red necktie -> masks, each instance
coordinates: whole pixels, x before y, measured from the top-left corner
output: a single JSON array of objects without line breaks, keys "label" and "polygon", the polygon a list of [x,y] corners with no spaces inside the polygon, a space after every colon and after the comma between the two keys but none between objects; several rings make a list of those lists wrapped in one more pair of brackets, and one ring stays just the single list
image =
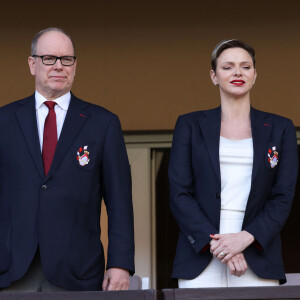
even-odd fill
[{"label": "red necktie", "polygon": [[49,170],[53,159],[57,143],[57,132],[56,115],[54,110],[54,106],[57,104],[53,101],[45,101],[44,104],[48,107],[49,111],[49,112],[45,120],[44,128],[43,141],[42,157],[44,166],[44,171],[46,177],[47,175]]}]

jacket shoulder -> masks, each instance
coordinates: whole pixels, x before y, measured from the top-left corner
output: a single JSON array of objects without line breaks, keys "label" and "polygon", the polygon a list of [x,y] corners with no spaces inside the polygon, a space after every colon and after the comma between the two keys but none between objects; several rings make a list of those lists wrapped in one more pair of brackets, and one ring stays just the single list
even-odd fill
[{"label": "jacket shoulder", "polygon": [[290,123],[292,123],[292,120],[286,117],[272,113],[259,110],[252,108],[254,112],[259,118],[259,119],[263,120],[267,122],[271,122],[279,126],[286,126]]},{"label": "jacket shoulder", "polygon": [[112,112],[105,108],[96,104],[80,99],[76,97],[72,94],[72,100],[70,101],[76,101],[83,110],[90,114],[90,115],[94,121],[101,121],[102,125],[104,121],[104,123],[108,123],[112,120],[119,120],[118,116]]},{"label": "jacket shoulder", "polygon": [[1,108],[0,106],[0,111],[1,113],[5,111],[8,111],[16,109],[23,106],[26,102],[32,99],[33,95],[30,96],[19,100],[13,101],[7,104],[2,106]]},{"label": "jacket shoulder", "polygon": [[23,107],[23,105],[32,100],[33,95],[30,96],[19,100],[18,100],[11,102],[1,107],[0,108],[0,122],[5,122],[13,116],[15,115],[16,110],[22,107]]},{"label": "jacket shoulder", "polygon": [[216,107],[218,108],[215,108],[207,110],[196,111],[184,114],[179,116],[178,119],[179,120],[184,120],[186,123],[191,124],[200,120],[205,119],[211,117],[217,117],[220,112],[220,107]]}]

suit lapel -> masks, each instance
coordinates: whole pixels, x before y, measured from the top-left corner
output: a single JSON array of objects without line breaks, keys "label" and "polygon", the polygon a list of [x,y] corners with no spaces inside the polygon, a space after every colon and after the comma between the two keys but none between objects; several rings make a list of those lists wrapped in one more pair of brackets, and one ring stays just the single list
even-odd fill
[{"label": "suit lapel", "polygon": [[219,108],[214,109],[204,112],[206,118],[200,120],[200,124],[205,142],[206,143],[210,158],[215,171],[215,172],[220,184],[221,180],[220,172],[219,151],[220,134],[221,118],[221,107],[217,107]]},{"label": "suit lapel", "polygon": [[271,132],[272,132],[273,122],[267,122],[263,120],[266,114],[266,113],[261,112],[251,108],[251,123],[253,143],[254,155],[253,162],[252,179],[252,183],[256,176],[261,165],[266,154],[266,149],[269,142]]},{"label": "suit lapel", "polygon": [[25,139],[27,145],[32,158],[34,162],[38,172],[42,179],[44,175],[43,165],[40,146],[38,132],[36,115],[35,104],[35,96],[33,95],[28,98],[24,99],[22,103],[23,105],[22,107],[16,110],[16,116],[20,124],[21,129],[24,135]]},{"label": "suit lapel", "polygon": [[66,152],[71,145],[74,139],[78,134],[80,130],[89,117],[90,115],[86,112],[82,112],[87,105],[88,104],[78,99],[71,93],[71,99],[69,107],[66,116],[60,136],[58,141],[54,157],[49,171],[47,175],[46,179],[50,177],[61,162]]}]

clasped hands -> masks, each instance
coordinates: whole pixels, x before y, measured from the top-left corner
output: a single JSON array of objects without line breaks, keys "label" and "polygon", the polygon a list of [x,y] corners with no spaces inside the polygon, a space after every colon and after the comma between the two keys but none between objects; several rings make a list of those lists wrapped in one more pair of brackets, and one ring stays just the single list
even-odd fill
[{"label": "clasped hands", "polygon": [[244,275],[247,269],[247,263],[242,252],[244,250],[254,241],[254,236],[246,231],[242,231],[238,233],[221,234],[209,235],[212,239],[210,243],[210,252],[218,259],[223,263],[226,263],[230,271],[230,274],[240,277],[240,276]]}]

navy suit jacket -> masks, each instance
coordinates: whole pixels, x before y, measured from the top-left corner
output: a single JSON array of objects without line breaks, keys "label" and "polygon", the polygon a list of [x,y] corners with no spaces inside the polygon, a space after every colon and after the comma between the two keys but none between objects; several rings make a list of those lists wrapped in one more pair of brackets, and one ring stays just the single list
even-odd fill
[{"label": "navy suit jacket", "polygon": [[[131,175],[126,150],[118,117],[105,109],[78,99],[72,94],[70,103],[51,167],[47,176],[44,175],[37,125],[34,95],[22,100],[11,103],[0,109],[0,137],[2,146],[0,153],[0,287],[5,287],[23,276],[29,267],[38,247],[44,272],[49,281],[70,290],[97,290],[101,289],[105,265],[102,245],[100,241],[100,220],[101,198],[105,201],[108,213],[109,242],[107,268],[118,267],[134,272],[134,248],[133,215],[131,195]],[[89,163],[83,166],[79,164],[77,152],[81,153],[85,145],[89,154]]]},{"label": "navy suit jacket", "polygon": [[[221,196],[221,182],[219,156],[219,148],[221,117],[221,107],[211,110],[194,112],[179,117],[175,128],[169,166],[170,196],[170,203],[171,209],[180,228],[180,232],[178,242],[172,277],[186,279],[193,279],[203,271],[212,258],[212,254],[205,249],[211,240],[209,235],[219,233]],[[242,229],[247,231],[253,235],[256,241],[244,250],[244,255],[250,267],[260,278],[279,279],[281,283],[285,282],[285,274],[282,262],[280,232],[287,218],[291,208],[297,176],[298,166],[297,147],[295,129],[291,120],[273,114],[267,113],[251,108],[251,122],[254,152],[251,189],[246,208]],[[268,150],[275,146],[277,151],[279,163],[276,167],[272,168],[268,159]]]}]

